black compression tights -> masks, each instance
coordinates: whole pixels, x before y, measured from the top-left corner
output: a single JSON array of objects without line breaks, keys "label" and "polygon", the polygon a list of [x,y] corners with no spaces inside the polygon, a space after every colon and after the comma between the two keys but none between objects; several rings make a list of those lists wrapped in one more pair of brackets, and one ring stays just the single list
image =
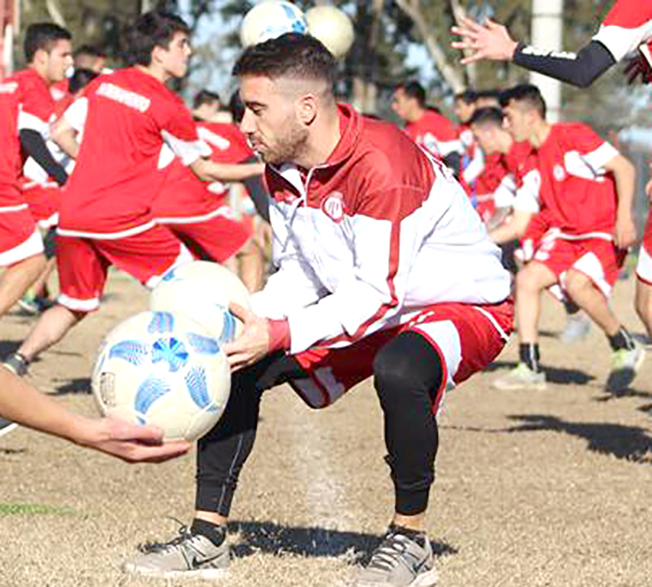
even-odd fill
[{"label": "black compression tights", "polygon": [[[438,441],[437,423],[431,410],[432,398],[441,385],[443,371],[439,355],[421,335],[414,333],[404,333],[391,340],[378,353],[374,361],[374,382],[385,417],[385,437],[392,477],[395,487],[397,512],[404,515],[415,515],[427,509],[429,491],[434,479],[434,464]],[[260,398],[264,390],[290,380],[306,376],[294,358],[275,354],[233,375],[231,396],[224,414],[217,426],[198,443],[196,509],[228,516],[240,471],[253,446],[258,420]]]}]

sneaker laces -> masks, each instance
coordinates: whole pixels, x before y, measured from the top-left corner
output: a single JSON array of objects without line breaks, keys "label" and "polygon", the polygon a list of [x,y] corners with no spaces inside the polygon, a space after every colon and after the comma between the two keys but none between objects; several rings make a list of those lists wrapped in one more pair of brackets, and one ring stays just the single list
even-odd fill
[{"label": "sneaker laces", "polygon": [[388,572],[395,568],[397,562],[404,564],[402,557],[407,550],[407,546],[406,542],[410,539],[397,532],[389,532],[386,536],[380,546],[375,550],[369,563],[368,568],[374,568],[379,570]]},{"label": "sneaker laces", "polygon": [[188,541],[193,538],[193,534],[186,524],[175,518],[169,517],[172,520],[179,524],[178,535],[168,542],[146,542],[138,545],[138,550],[145,554],[156,553],[162,553],[175,548],[183,543]]}]

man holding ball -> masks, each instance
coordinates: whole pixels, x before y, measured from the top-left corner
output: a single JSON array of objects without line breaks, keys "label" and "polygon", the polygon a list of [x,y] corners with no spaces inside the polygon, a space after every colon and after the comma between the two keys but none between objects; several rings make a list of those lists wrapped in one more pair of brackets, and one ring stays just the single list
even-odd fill
[{"label": "man holding ball", "polygon": [[500,251],[491,241],[460,186],[442,163],[428,156],[395,126],[363,117],[347,105],[337,105],[333,92],[336,60],[314,37],[290,33],[246,49],[234,67],[246,111],[240,127],[266,164],[266,179],[271,195],[270,215],[274,234],[274,260],[278,268],[262,291],[252,295],[252,312],[233,305],[232,310],[244,321],[244,334],[225,347],[233,372],[231,396],[221,422],[198,443],[196,511],[192,527],[170,542],[151,546],[124,565],[125,571],[165,577],[182,575],[208,577],[217,575],[230,564],[226,527],[240,471],[253,447],[262,392],[287,381],[311,408],[326,408],[356,384],[371,376],[384,414],[386,447],[395,497],[395,509],[386,535],[357,579],[356,586],[430,586],[436,583],[434,556],[424,527],[438,444],[437,412],[445,392],[488,365],[501,351],[512,329],[513,311],[509,275],[500,263]]}]

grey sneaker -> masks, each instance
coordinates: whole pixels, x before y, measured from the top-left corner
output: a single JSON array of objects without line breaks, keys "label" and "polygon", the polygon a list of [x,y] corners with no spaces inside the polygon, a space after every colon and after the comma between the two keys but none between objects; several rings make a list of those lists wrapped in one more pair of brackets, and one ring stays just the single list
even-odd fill
[{"label": "grey sneaker", "polygon": [[19,426],[16,423],[7,419],[0,417],[0,436],[7,434]]},{"label": "grey sneaker", "polygon": [[492,387],[502,390],[516,390],[525,389],[544,390],[547,386],[544,372],[537,372],[531,369],[524,363],[520,363],[504,376],[493,381]]},{"label": "grey sneaker", "polygon": [[16,352],[10,355],[2,362],[2,366],[4,367],[16,375],[20,377],[24,376],[27,372],[28,364],[27,360],[21,354]]},{"label": "grey sneaker", "polygon": [[434,565],[434,557],[430,543],[424,534],[423,539],[423,545],[390,527],[383,541],[373,553],[368,565],[360,572],[354,587],[430,587],[437,584],[437,572]]},{"label": "grey sneaker", "polygon": [[633,349],[622,349],[612,352],[612,367],[605,386],[606,390],[610,392],[617,393],[625,391],[633,381],[644,360],[645,353],[641,344],[635,341]]},{"label": "grey sneaker", "polygon": [[207,579],[219,578],[225,574],[228,569],[230,561],[229,546],[226,537],[226,528],[224,528],[224,539],[218,547],[206,537],[200,534],[193,534],[186,526],[181,526],[178,536],[168,543],[152,543],[139,546],[142,553],[123,564],[122,569],[126,572],[158,577],[172,578],[177,577],[197,577]]},{"label": "grey sneaker", "polygon": [[564,332],[560,336],[560,341],[567,345],[578,341],[584,338],[589,334],[591,327],[591,320],[582,312],[578,312],[573,314],[567,314],[566,325]]}]

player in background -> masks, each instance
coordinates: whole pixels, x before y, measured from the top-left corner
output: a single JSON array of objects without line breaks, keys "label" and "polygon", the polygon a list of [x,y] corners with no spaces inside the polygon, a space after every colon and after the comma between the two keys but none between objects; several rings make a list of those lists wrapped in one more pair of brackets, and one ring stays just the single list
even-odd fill
[{"label": "player in background", "polygon": [[267,165],[266,178],[273,202],[271,212],[277,268],[262,291],[252,295],[252,313],[232,304],[232,308],[245,322],[244,334],[225,348],[233,371],[230,400],[220,423],[199,442],[196,512],[191,528],[169,543],[152,546],[124,566],[127,571],[159,576],[217,576],[230,564],[226,525],[241,469],[253,446],[262,391],[288,381],[311,407],[322,408],[334,403],[346,390],[372,375],[385,420],[385,437],[395,494],[395,511],[389,530],[355,583],[356,587],[435,586],[434,556],[424,526],[438,443],[436,414],[444,391],[480,370],[501,351],[511,327],[510,277],[500,262],[500,255],[449,169],[419,147],[394,125],[364,117],[347,105],[337,103],[334,95],[335,59],[314,37],[291,33],[246,49],[234,67],[246,109],[240,128]]},{"label": "player in background", "polygon": [[99,306],[109,267],[114,265],[130,274],[148,287],[153,287],[170,268],[193,257],[166,228],[156,225],[151,210],[152,201],[166,177],[157,167],[162,147],[166,143],[178,157],[206,181],[238,180],[253,173],[260,173],[261,165],[242,166],[217,164],[206,157],[211,149],[198,137],[195,122],[179,97],[166,87],[165,81],[185,75],[191,51],[188,42],[189,29],[182,19],[169,13],[151,12],[142,15],[129,33],[129,49],[135,65],[96,79],[87,88],[83,97],[74,104],[85,117],[84,138],[77,150],[77,162],[61,204],[57,244],[57,260],[60,288],[57,304],[41,315],[34,328],[20,348],[5,361],[4,365],[18,374],[25,374],[28,363],[39,353],[57,342],[75,325]]},{"label": "player in background", "polygon": [[418,81],[410,81],[399,85],[395,88],[391,108],[405,124],[404,130],[417,144],[446,163],[458,178],[461,171],[461,158],[463,150],[456,128],[446,117],[436,110],[427,106],[426,101],[426,91]]},{"label": "player in background", "polygon": [[81,70],[88,70],[97,74],[110,72],[106,70],[107,55],[98,48],[90,45],[83,45],[74,50],[73,63],[73,67],[68,69],[66,78],[54,84],[51,89],[51,94],[56,102],[65,102],[67,107],[72,101],[74,92],[71,92],[69,87],[70,81],[75,72]]},{"label": "player in background", "polygon": [[549,124],[545,119],[545,103],[537,87],[524,84],[505,93],[504,100],[508,128],[516,141],[528,141],[535,151],[539,182],[539,199],[541,210],[537,218],[539,228],[532,260],[516,276],[516,302],[520,364],[507,375],[494,381],[494,386],[501,389],[545,388],[545,375],[541,369],[538,341],[538,329],[541,291],[556,284],[604,331],[612,351],[612,368],[606,384],[608,390],[616,392],[628,388],[644,358],[643,350],[620,323],[607,303],[627,249],[635,242],[636,232],[632,218],[635,172],[631,163],[584,124],[574,123]]},{"label": "player in background", "polygon": [[190,444],[184,441],[163,442],[161,430],[155,427],[135,425],[109,418],[92,418],[70,412],[59,403],[34,388],[14,374],[5,369],[0,369],[0,419],[12,423],[5,427],[0,427],[0,436],[14,428],[18,424],[71,441],[80,446],[94,449],[129,462],[161,462],[186,453],[190,448]]},{"label": "player in background", "polygon": [[[539,211],[539,174],[536,168],[531,145],[526,141],[517,143],[504,127],[503,110],[494,107],[478,109],[473,115],[470,125],[479,146],[483,151],[487,162],[495,161],[496,170],[495,175],[505,175],[493,195],[496,211],[487,224],[490,236],[503,250],[503,260],[506,267],[516,272],[514,253],[523,263],[531,260],[534,250],[533,229],[528,238],[524,238],[532,219]],[[591,321],[574,302],[564,295],[556,285],[551,292],[555,298],[563,302],[566,313],[566,326],[559,339],[565,343],[572,343],[587,336],[590,330]],[[515,251],[514,242],[521,241],[521,247]],[[481,185],[482,175],[477,182]]]},{"label": "player in background", "polygon": [[[45,270],[19,301],[22,310],[28,314],[36,315],[51,307],[54,303],[49,294],[48,281],[56,266],[55,251],[56,228],[62,192],[62,187],[40,167],[33,158],[29,157],[23,167],[23,172],[20,182],[22,194],[29,207],[31,213],[42,232],[47,263]],[[52,122],[50,126],[50,137],[45,143],[56,162],[60,164],[69,176],[74,166],[74,159],[70,158],[59,146],[56,141],[57,122],[74,99],[80,96],[82,91],[98,74],[89,69],[76,69],[72,76],[66,79],[67,96],[56,103]]]},{"label": "player in background", "polygon": [[[460,41],[453,42],[451,46],[470,52],[461,63],[470,63],[485,59],[512,62],[523,67],[580,87],[587,87],[616,63],[627,57],[632,57],[628,69],[631,81],[638,77],[647,82],[652,81],[652,69],[650,63],[650,43],[652,39],[652,4],[635,0],[617,0],[590,42],[576,53],[546,51],[513,40],[506,27],[489,20],[483,25],[464,18],[459,27],[453,27],[452,31],[461,37]],[[648,336],[652,337],[652,214],[648,217],[636,271],[637,281],[635,305],[637,313],[646,326]],[[647,195],[652,199],[652,182],[646,189]]]},{"label": "player in background", "polygon": [[[156,222],[167,227],[190,249],[194,256],[224,264],[243,278],[243,282],[252,294],[262,286],[262,263],[250,231],[237,218],[230,202],[231,191],[235,186],[220,181],[208,184],[200,179],[174,155],[169,148],[164,147],[168,154],[162,156],[174,158],[166,170],[167,176],[162,188],[154,199],[152,211]],[[243,134],[231,122],[229,112],[221,112],[221,102],[216,94],[203,91],[194,99],[193,115],[197,124],[198,135],[211,149],[210,159],[219,163],[242,163],[248,160],[253,154]]]},{"label": "player in background", "polygon": [[67,178],[67,174],[52,157],[45,144],[49,128],[49,122],[54,110],[54,102],[50,94],[50,88],[53,83],[64,78],[65,71],[72,61],[72,47],[70,33],[59,26],[48,23],[40,23],[29,26],[25,32],[24,51],[28,67],[2,82],[2,134],[0,141],[3,145],[0,211],[0,266],[7,268],[0,279],[0,317],[24,294],[41,272],[44,266],[43,245],[39,230],[20,191],[18,181],[23,163],[21,151],[30,156],[47,172],[51,174],[62,184]]}]

